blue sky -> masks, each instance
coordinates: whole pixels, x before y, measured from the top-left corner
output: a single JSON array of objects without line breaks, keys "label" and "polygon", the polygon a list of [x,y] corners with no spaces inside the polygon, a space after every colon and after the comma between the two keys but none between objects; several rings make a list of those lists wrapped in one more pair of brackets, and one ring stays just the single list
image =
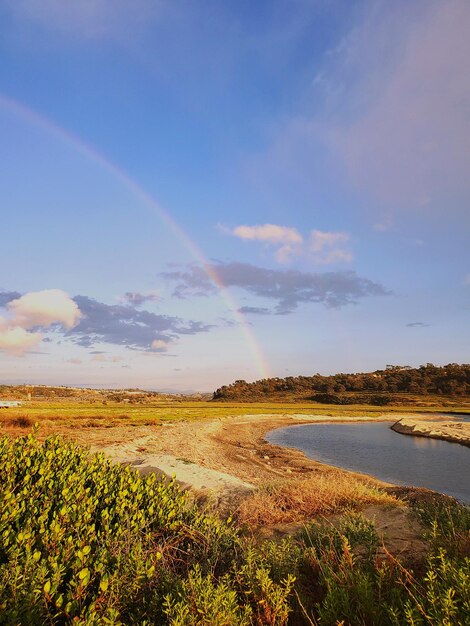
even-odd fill
[{"label": "blue sky", "polygon": [[1,0],[0,5],[0,199],[2,222],[0,294],[0,377],[2,381],[207,391],[240,378],[372,370],[393,364],[468,362],[470,297],[469,223],[470,153],[470,5],[464,0],[371,1],[319,0],[236,2],[170,2],[166,0]]}]

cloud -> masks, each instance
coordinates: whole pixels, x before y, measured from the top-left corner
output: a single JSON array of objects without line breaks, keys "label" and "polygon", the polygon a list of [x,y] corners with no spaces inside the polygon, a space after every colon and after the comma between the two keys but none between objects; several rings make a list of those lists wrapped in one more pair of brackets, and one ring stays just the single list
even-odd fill
[{"label": "cloud", "polygon": [[406,326],[412,328],[417,328],[428,327],[429,325],[429,324],[422,322],[413,322],[411,323],[407,323]]},{"label": "cloud", "polygon": [[81,316],[78,306],[64,291],[56,289],[50,289],[21,295],[16,292],[0,292],[0,303],[8,311],[8,317],[0,316],[0,350],[16,356],[20,356],[33,349],[40,343],[42,336],[38,329],[58,325],[70,329],[77,323]]},{"label": "cloud", "polygon": [[271,310],[265,307],[248,306],[244,306],[240,308],[239,307],[238,312],[245,315],[249,315],[253,314],[258,315],[267,315],[271,314]]},{"label": "cloud", "polygon": [[19,327],[8,327],[6,319],[0,317],[0,350],[2,350],[9,354],[16,356],[21,356],[26,352],[31,350],[37,347],[41,340],[42,336],[40,333],[33,333]]},{"label": "cloud", "polygon": [[58,323],[69,329],[76,325],[82,316],[78,306],[64,291],[57,289],[50,289],[36,292],[30,292],[7,303],[7,308],[13,316],[13,325],[28,329],[36,327],[46,327]]},{"label": "cloud", "polygon": [[293,244],[302,243],[303,239],[302,237],[295,228],[288,227],[271,224],[263,224],[265,225],[247,226],[243,225],[236,227],[232,230],[232,234],[242,239],[265,241],[273,243],[284,243]]},{"label": "cloud", "polygon": [[77,358],[71,358],[67,360],[67,362],[76,365],[80,365],[84,362],[81,359]]},{"label": "cloud", "polygon": [[[162,351],[163,344],[166,346],[182,335],[190,335],[209,331],[213,326],[196,321],[186,321],[174,316],[159,315],[128,305],[108,305],[85,296],[77,296],[72,298],[62,291],[54,289],[28,293],[18,298],[16,292],[0,292],[0,302],[4,302],[10,318],[0,317],[0,348],[12,354],[23,354],[38,344],[43,336],[39,331],[47,329],[81,346],[90,347],[104,343],[108,343],[133,349],[148,351]],[[96,350],[91,353],[99,355],[102,351]],[[105,360],[112,361],[114,357],[110,357]]]},{"label": "cloud", "polygon": [[157,339],[152,342],[151,347],[153,351],[160,352],[166,352],[168,348],[169,343],[170,342],[159,339]]},{"label": "cloud", "polygon": [[14,291],[8,291],[10,292],[2,291],[4,292],[0,292],[0,307],[3,307],[13,300],[20,298],[21,294],[21,293]]},{"label": "cloud", "polygon": [[124,302],[136,307],[140,306],[147,302],[156,301],[160,300],[160,296],[156,293],[152,292],[148,293],[130,292],[126,292],[122,299]]},{"label": "cloud", "polygon": [[466,285],[470,285],[470,273],[468,274],[467,274],[464,280],[464,282]]},{"label": "cloud", "polygon": [[[212,264],[209,268],[226,287],[238,288],[258,297],[276,301],[274,312],[278,314],[287,314],[292,312],[302,303],[321,303],[328,307],[337,308],[354,303],[363,298],[370,296],[389,295],[383,286],[368,279],[360,277],[354,271],[340,272],[310,273],[293,270],[274,270],[260,267],[245,263],[232,262]],[[162,277],[175,282],[174,296],[184,298],[197,295],[202,291],[207,295],[214,293],[215,288],[201,267],[194,265],[162,273]]]},{"label": "cloud", "polygon": [[251,226],[243,225],[238,226],[232,229],[226,229],[230,234],[243,240],[258,241],[277,246],[276,257],[279,263],[283,263],[287,262],[291,256],[303,243],[303,238],[295,228],[267,223],[269,224]]},{"label": "cloud", "polygon": [[317,230],[313,230],[310,235],[309,246],[312,253],[314,261],[318,264],[331,264],[339,262],[348,262],[352,261],[352,253],[348,250],[344,249],[342,246],[350,240],[350,235],[343,232],[326,232]]},{"label": "cloud", "polygon": [[85,296],[80,295],[73,298],[84,315],[79,324],[67,332],[66,336],[80,345],[87,347],[102,343],[120,345],[139,350],[150,350],[155,339],[167,343],[174,340],[181,335],[207,332],[212,326],[195,321],[186,322],[177,317],[156,314],[145,310],[139,310],[134,307],[121,305],[110,305],[97,301]]},{"label": "cloud", "polygon": [[21,23],[30,23],[52,32],[68,36],[73,39],[82,38],[86,40],[109,38],[115,39],[127,36],[130,31],[141,31],[153,20],[159,16],[164,5],[163,0],[107,0],[7,0],[7,6],[14,18]]},{"label": "cloud", "polygon": [[294,256],[306,256],[316,264],[331,264],[339,262],[351,262],[353,253],[343,247],[350,239],[349,234],[342,232],[335,232],[312,230],[306,240],[295,228],[273,224],[251,226],[243,225],[230,229],[222,229],[226,232],[241,239],[251,241],[257,241],[276,246],[275,256],[278,262],[282,264],[286,263]]},{"label": "cloud", "polygon": [[[324,137],[334,156],[343,162],[351,181],[385,206],[423,210],[432,204],[468,192],[470,184],[470,42],[468,31],[470,20],[470,3],[466,0],[449,0],[445,2],[433,0],[419,5],[377,2],[362,24],[353,31],[336,67],[330,70],[330,88],[332,81],[342,88],[342,101],[352,102],[355,109],[344,114],[341,123],[331,124]],[[452,209],[445,203],[445,211],[466,211],[466,203],[455,201]]]},{"label": "cloud", "polygon": [[415,2],[378,0],[365,0],[353,8],[342,20],[341,32],[350,24],[349,31],[321,57],[312,56],[310,71],[317,79],[306,81],[296,107],[274,124],[269,146],[245,160],[245,171],[251,182],[269,193],[287,194],[303,202],[306,196],[317,203],[325,194],[340,197],[355,191],[350,200],[371,213],[370,220],[377,230],[389,230],[393,223],[398,228],[417,215],[424,219],[432,215],[455,218],[469,224],[468,197],[470,190],[470,40],[467,29],[470,22],[470,3],[466,0],[419,0]]},{"label": "cloud", "polygon": [[92,359],[92,361],[99,362],[106,362],[115,363],[120,362],[125,360],[124,357],[118,356],[106,356],[106,355],[102,353],[97,353]]}]

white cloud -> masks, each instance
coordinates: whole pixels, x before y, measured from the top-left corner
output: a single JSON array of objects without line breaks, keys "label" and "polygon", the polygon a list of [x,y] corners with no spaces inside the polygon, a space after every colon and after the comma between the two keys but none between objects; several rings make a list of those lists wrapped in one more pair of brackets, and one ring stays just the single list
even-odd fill
[{"label": "white cloud", "polygon": [[169,342],[163,341],[165,340],[156,339],[152,341],[151,347],[153,351],[159,352],[163,352],[167,350],[168,348]]},{"label": "white cloud", "polygon": [[24,353],[37,347],[41,340],[42,336],[40,333],[32,333],[20,327],[14,327],[8,326],[7,320],[0,318],[0,350],[2,350],[9,354],[16,356],[22,356]]},{"label": "white cloud", "polygon": [[331,264],[341,262],[350,262],[353,254],[343,246],[351,239],[348,233],[312,230],[307,240],[295,228],[271,224],[251,226],[242,225],[231,229],[223,229],[231,234],[244,240],[259,241],[276,246],[275,257],[279,263],[284,264],[291,260],[293,256],[307,257],[316,264]]},{"label": "white cloud", "polygon": [[31,292],[10,301],[6,305],[10,318],[0,317],[0,349],[16,356],[21,356],[37,346],[42,338],[42,333],[35,331],[30,330],[37,327],[46,327],[56,324],[60,324],[69,330],[78,323],[82,315],[76,303],[62,290],[52,289],[36,292]]},{"label": "white cloud", "polygon": [[232,235],[244,240],[259,241],[272,245],[278,245],[275,255],[278,262],[282,264],[288,262],[293,255],[299,252],[300,248],[303,243],[303,238],[299,232],[294,228],[272,224],[266,224],[252,226],[240,225],[229,231]]},{"label": "white cloud", "polygon": [[9,311],[13,316],[12,325],[27,329],[39,326],[49,326],[55,323],[58,323],[69,329],[73,328],[79,321],[82,316],[77,305],[68,294],[61,290],[57,289],[49,289],[36,292],[30,292],[8,303],[7,307]]},{"label": "white cloud", "polygon": [[273,224],[265,224],[263,225],[248,226],[244,225],[236,227],[231,231],[233,235],[246,240],[256,240],[274,243],[295,244],[302,243],[303,238],[295,228],[282,226]]}]

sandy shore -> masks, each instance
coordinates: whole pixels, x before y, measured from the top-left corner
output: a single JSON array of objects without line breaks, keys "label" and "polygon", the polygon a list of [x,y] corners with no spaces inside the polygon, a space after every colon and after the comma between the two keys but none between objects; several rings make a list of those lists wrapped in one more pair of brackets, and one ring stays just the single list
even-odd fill
[{"label": "sandy shore", "polygon": [[[266,433],[276,428],[298,424],[331,421],[377,421],[377,418],[338,418],[313,415],[300,415],[296,414],[276,415],[267,414],[219,418],[215,420],[163,423],[157,426],[121,427],[87,431],[85,441],[82,433],[75,433],[74,439],[91,447],[92,451],[102,451],[116,461],[132,465],[144,473],[151,471],[162,472],[170,476],[175,475],[178,481],[201,491],[230,492],[247,492],[260,483],[279,478],[294,479],[305,477],[312,472],[337,473],[343,471],[307,458],[301,451],[268,444],[264,438]],[[397,418],[384,415],[381,420],[393,422]],[[371,479],[377,484],[384,485],[381,481]]]},{"label": "sandy shore", "polygon": [[418,419],[411,417],[406,417],[395,423],[391,428],[397,432],[403,434],[440,439],[465,445],[470,447],[470,422],[447,421],[439,420],[428,420]]}]

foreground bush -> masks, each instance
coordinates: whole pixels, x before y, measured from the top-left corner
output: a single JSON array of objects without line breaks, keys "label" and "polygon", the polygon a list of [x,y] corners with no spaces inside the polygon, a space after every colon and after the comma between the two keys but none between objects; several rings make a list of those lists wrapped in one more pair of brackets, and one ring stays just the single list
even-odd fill
[{"label": "foreground bush", "polygon": [[313,524],[304,530],[304,540],[307,547],[306,554],[312,569],[312,577],[323,590],[322,601],[311,611],[322,626],[352,625],[385,626],[468,626],[470,615],[470,559],[462,552],[456,552],[451,557],[441,543],[449,539],[440,536],[436,529],[443,522],[441,508],[428,507],[426,513],[432,521],[433,535],[433,544],[425,563],[419,576],[404,568],[400,561],[385,549],[379,550],[379,540],[372,524],[356,513],[345,515],[338,529],[326,524]]},{"label": "foreground bush", "polygon": [[335,528],[330,523],[310,523],[300,537],[257,543],[242,537],[232,525],[197,509],[173,482],[158,481],[154,474],[143,478],[136,471],[109,463],[102,455],[90,455],[75,445],[52,437],[41,444],[33,434],[16,440],[0,439],[0,624],[34,626],[45,624],[211,626],[278,626],[312,624],[323,626],[414,626],[467,625],[470,612],[469,509],[461,507],[423,508],[418,513],[429,534],[429,555],[426,563],[417,564],[422,574],[417,576],[381,547],[374,525],[357,512],[347,511]]},{"label": "foreground bush", "polygon": [[143,479],[133,470],[112,464],[101,455],[90,456],[75,445],[53,437],[41,445],[33,435],[13,441],[5,438],[0,441],[1,511],[0,527],[1,545],[0,553],[1,617],[3,623],[34,624],[69,621],[78,616],[82,619],[116,623],[119,618],[138,623],[143,616],[157,612],[167,588],[173,585],[172,577],[187,572],[196,562],[204,562],[207,571],[215,571],[232,562],[237,539],[235,532],[216,518],[206,516],[188,503],[185,495],[171,481],[168,485],[151,475]]}]

